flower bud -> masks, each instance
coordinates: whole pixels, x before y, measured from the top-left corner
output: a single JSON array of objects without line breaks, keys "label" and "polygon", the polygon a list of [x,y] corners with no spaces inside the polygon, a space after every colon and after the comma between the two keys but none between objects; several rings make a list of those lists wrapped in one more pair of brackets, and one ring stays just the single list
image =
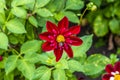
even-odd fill
[{"label": "flower bud", "polygon": [[97,10],[97,6],[96,5],[92,5],[94,6],[91,8],[91,11],[96,11]]},{"label": "flower bud", "polygon": [[97,6],[92,2],[91,2],[87,4],[87,9],[92,11],[96,11],[97,10]]}]

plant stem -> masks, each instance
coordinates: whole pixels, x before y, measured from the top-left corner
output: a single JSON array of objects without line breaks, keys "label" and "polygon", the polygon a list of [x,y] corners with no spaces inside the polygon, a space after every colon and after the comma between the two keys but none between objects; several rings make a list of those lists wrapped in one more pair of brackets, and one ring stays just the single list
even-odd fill
[{"label": "plant stem", "polygon": [[6,23],[7,23],[11,16],[11,11],[10,11],[8,16],[5,22],[5,23],[2,28],[3,32],[5,32],[6,27]]},{"label": "plant stem", "polygon": [[82,22],[83,17],[85,13],[88,9],[89,8],[85,8],[85,9],[81,15],[79,21],[81,22],[77,25],[80,25]]},{"label": "plant stem", "polygon": [[38,1],[35,0],[35,1],[32,14],[34,14],[35,13],[36,3]]}]

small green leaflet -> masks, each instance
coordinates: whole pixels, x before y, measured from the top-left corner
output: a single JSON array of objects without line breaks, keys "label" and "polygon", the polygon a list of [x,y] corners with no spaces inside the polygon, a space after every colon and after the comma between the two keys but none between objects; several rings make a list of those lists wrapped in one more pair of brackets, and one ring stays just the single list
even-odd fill
[{"label": "small green leaflet", "polygon": [[8,37],[6,36],[7,35],[2,32],[0,32],[0,48],[3,49],[7,50],[8,44]]},{"label": "small green leaflet", "polygon": [[50,80],[51,74],[51,69],[45,66],[40,66],[42,67],[37,68],[35,71],[34,75],[32,79],[35,80]]}]

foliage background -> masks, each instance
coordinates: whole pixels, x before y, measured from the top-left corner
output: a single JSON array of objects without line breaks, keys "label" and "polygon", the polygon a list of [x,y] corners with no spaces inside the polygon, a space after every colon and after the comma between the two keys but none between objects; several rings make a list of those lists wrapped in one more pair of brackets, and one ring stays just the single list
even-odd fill
[{"label": "foliage background", "polygon": [[[86,35],[80,38],[83,40],[83,44],[81,46],[77,47],[72,47],[73,50],[75,54],[73,59],[68,59],[64,54],[60,62],[55,62],[55,58],[53,54],[53,52],[42,52],[41,47],[43,41],[39,40],[38,38],[38,34],[45,31],[46,21],[50,20],[51,21],[57,24],[57,22],[63,18],[65,16],[67,16],[71,23],[80,24],[79,16],[80,17],[81,16],[84,9],[89,1],[77,0],[0,0],[0,7],[1,5],[0,12],[0,55],[4,57],[2,61],[0,61],[0,80],[32,80],[77,80],[77,78],[72,74],[76,71],[78,72],[82,72],[86,75],[92,77],[97,77],[103,73],[104,68],[106,64],[111,63],[113,64],[118,60],[116,55],[111,55],[110,58],[100,54],[96,54],[88,56],[86,54],[92,43],[92,39],[93,35]],[[94,33],[98,36],[104,36],[110,31],[115,34],[120,34],[119,19],[120,14],[119,13],[119,1],[117,0],[89,0],[96,4],[98,8],[98,10],[94,12],[86,12],[87,18],[93,26]],[[111,4],[114,4],[114,10],[116,11],[113,11],[113,5]],[[104,10],[102,7],[104,7],[105,6]],[[105,11],[105,14],[102,12]],[[112,27],[114,24],[114,28]]]}]

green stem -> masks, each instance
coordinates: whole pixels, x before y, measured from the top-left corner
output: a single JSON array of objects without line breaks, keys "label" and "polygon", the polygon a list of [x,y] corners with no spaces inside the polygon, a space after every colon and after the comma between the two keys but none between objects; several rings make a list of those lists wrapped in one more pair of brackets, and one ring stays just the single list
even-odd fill
[{"label": "green stem", "polygon": [[17,50],[13,48],[9,45],[9,51],[13,51],[19,56],[17,57],[24,58],[20,55],[23,55],[17,51]]},{"label": "green stem", "polygon": [[35,0],[35,1],[32,13],[33,15],[35,13],[36,3],[38,1]]},{"label": "green stem", "polygon": [[81,15],[79,20],[80,20],[79,26],[82,22],[82,20],[85,13],[88,9],[89,8],[86,8]]},{"label": "green stem", "polygon": [[11,11],[10,11],[8,16],[6,20],[6,22],[10,19],[11,15]]},{"label": "green stem", "polygon": [[8,16],[6,20],[4,25],[3,25],[2,29],[5,33],[6,28],[6,24],[10,18],[11,16],[11,11],[10,11]]},{"label": "green stem", "polygon": [[20,58],[24,58],[20,55],[22,54],[17,51],[18,50],[13,49],[13,50]]}]

